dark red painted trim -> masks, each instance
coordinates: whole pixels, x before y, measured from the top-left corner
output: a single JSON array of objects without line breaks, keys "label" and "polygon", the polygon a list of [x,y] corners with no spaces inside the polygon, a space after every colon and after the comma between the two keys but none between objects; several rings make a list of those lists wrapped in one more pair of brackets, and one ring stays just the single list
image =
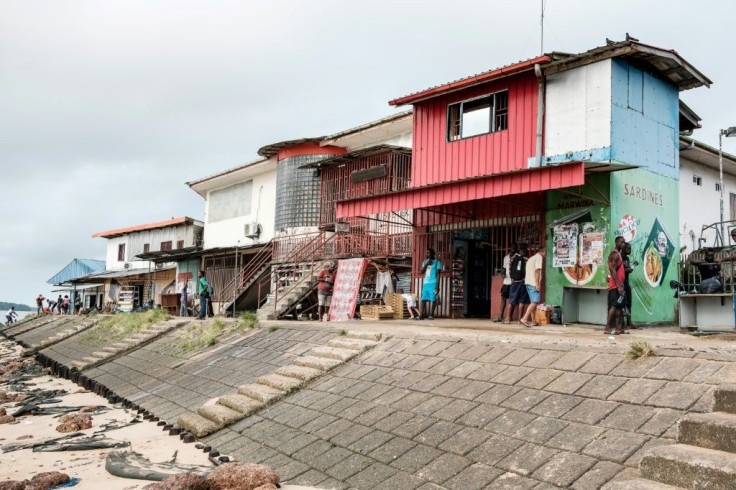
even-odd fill
[{"label": "dark red painted trim", "polygon": [[347,153],[347,149],[342,147],[326,145],[328,146],[320,146],[318,142],[308,142],[280,149],[277,154],[277,159],[280,160],[291,157],[309,155],[338,155]]}]

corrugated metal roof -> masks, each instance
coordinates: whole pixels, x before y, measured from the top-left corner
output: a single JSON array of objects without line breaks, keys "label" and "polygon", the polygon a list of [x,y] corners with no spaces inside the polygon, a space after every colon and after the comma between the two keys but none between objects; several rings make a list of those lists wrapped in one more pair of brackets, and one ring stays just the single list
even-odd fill
[{"label": "corrugated metal roof", "polygon": [[194,181],[187,182],[186,185],[190,186],[190,187],[227,174],[261,163],[268,161],[268,158],[259,158],[259,159],[239,165],[211,175],[204,177]]},{"label": "corrugated metal roof", "polygon": [[278,154],[279,150],[293,146],[308,143],[319,142],[326,138],[323,136],[319,136],[321,137],[303,138],[283,141],[267,145],[259,149],[257,153],[264,158],[270,158]]},{"label": "corrugated metal roof", "polygon": [[300,168],[317,168],[345,163],[354,159],[386,152],[409,154],[413,151],[409,148],[392,145],[381,144],[357,150],[344,154],[331,156],[324,159],[301,166]]},{"label": "corrugated metal roof", "polygon": [[94,237],[99,237],[110,238],[134,232],[163,228],[183,224],[193,224],[196,220],[192,218],[184,216],[185,217],[173,218],[168,220],[122,228],[96,233],[91,236]]},{"label": "corrugated metal roof", "polygon": [[158,269],[152,268],[151,269],[147,268],[125,269],[121,270],[105,270],[100,272],[96,272],[83,277],[80,277],[73,280],[74,283],[101,283],[108,279],[126,277],[138,275],[145,275],[150,273],[152,274],[176,268],[176,266],[167,267]]},{"label": "corrugated metal roof", "polygon": [[360,132],[378,126],[398,120],[409,117],[413,114],[413,110],[406,110],[393,115],[389,116],[346,130],[325,137],[326,140],[332,140],[354,133]]},{"label": "corrugated metal roof", "polygon": [[88,275],[105,269],[105,261],[90,259],[78,259],[74,258],[71,262],[55,275],[47,281],[48,284],[59,285],[77,278]]}]

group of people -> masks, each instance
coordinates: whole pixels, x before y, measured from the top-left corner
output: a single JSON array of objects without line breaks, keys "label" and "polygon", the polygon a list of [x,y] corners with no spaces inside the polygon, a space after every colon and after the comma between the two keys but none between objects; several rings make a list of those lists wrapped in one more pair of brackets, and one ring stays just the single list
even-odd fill
[{"label": "group of people", "polygon": [[541,301],[544,259],[546,255],[546,249],[542,248],[529,258],[529,246],[525,243],[513,243],[503,261],[504,280],[501,290],[501,316],[495,319],[497,322],[501,321],[506,324],[511,323],[512,319],[517,315],[521,324],[527,327],[538,326],[534,316],[537,307]]},{"label": "group of people", "polygon": [[[203,320],[208,316],[214,316],[212,301],[213,289],[207,280],[204,272],[200,272],[198,279],[198,285],[197,289],[199,296],[199,312],[196,319]],[[181,286],[180,291],[180,316],[186,317],[189,316],[188,307],[189,298],[188,285],[187,281],[184,281]]]},{"label": "group of people", "polygon": [[[55,309],[57,314],[62,315],[68,315],[72,309],[72,302],[68,295],[62,296],[60,293],[57,300],[49,299],[45,298],[41,293],[36,297],[37,313],[39,316],[47,313],[53,314]],[[73,314],[78,314],[82,308],[82,300],[79,294],[77,295],[73,304]],[[46,301],[46,306],[44,306],[44,301]]]}]

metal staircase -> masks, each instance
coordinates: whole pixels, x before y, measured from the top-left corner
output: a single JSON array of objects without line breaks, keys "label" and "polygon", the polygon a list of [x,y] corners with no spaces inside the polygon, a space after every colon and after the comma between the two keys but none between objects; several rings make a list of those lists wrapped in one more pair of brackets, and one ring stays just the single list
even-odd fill
[{"label": "metal staircase", "polygon": [[[238,304],[244,296],[251,292],[251,287],[261,282],[264,277],[270,277],[271,262],[273,254],[274,246],[273,241],[269,241],[241,268],[235,276],[223,289],[220,295],[220,312],[224,314],[232,310],[233,303]],[[253,304],[257,306],[261,304],[259,300],[254,299]]]}]

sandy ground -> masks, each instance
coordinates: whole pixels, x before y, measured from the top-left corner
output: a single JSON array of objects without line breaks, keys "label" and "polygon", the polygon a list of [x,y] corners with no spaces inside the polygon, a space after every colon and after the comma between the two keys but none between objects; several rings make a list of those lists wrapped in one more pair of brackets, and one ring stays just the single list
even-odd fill
[{"label": "sandy ground", "polygon": [[[60,471],[80,480],[75,489],[106,490],[141,489],[152,481],[119,478],[108,473],[105,468],[106,454],[116,449],[103,449],[61,452],[33,452],[30,448],[6,453],[0,452],[0,481],[30,479],[36,474],[49,471]],[[132,425],[103,433],[107,438],[131,443],[129,449],[138,452],[153,462],[158,463],[171,460],[176,452],[176,463],[213,466],[207,459],[207,454],[195,448],[195,443],[185,444],[178,437],[169,435],[153,422],[143,421]],[[89,436],[105,424],[131,422],[137,414],[118,405],[112,405],[105,399],[81,388],[68,380],[49,375],[44,375],[24,382],[28,389],[65,390],[67,394],[56,397],[62,401],[49,406],[99,406],[107,409],[92,414],[92,428],[81,431]],[[14,423],[0,425],[0,445],[16,442],[27,443],[54,438],[65,435],[56,431],[60,416],[50,415],[27,415],[21,417]],[[21,348],[9,341],[3,339],[0,343],[0,361],[18,358]],[[17,403],[0,404],[11,414],[16,410]],[[303,487],[283,485],[284,490],[298,490]],[[7,386],[0,385],[0,391],[10,391]]]}]

